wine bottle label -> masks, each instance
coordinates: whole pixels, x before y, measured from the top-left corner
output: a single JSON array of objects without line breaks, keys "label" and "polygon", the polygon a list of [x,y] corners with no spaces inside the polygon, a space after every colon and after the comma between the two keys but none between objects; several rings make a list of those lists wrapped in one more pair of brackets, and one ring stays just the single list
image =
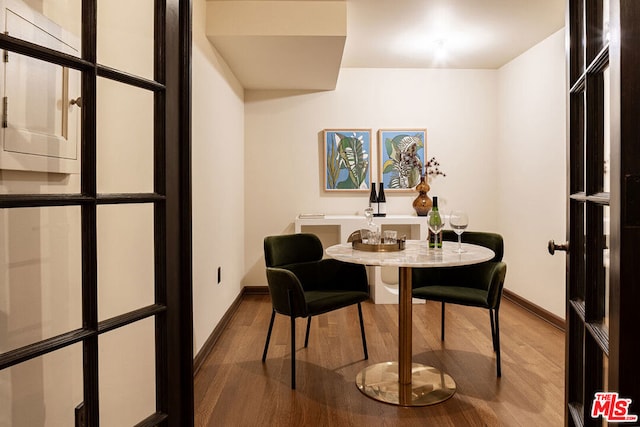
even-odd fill
[{"label": "wine bottle label", "polygon": [[381,201],[378,205],[378,213],[381,214],[386,214],[386,203],[382,202]]}]

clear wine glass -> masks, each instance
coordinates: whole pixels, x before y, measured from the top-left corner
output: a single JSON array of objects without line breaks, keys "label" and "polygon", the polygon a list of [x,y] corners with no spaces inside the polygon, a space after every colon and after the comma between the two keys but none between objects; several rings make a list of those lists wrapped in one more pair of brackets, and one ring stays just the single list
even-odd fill
[{"label": "clear wine glass", "polygon": [[455,210],[451,212],[449,220],[450,225],[453,230],[458,236],[458,249],[454,251],[458,253],[463,253],[466,251],[462,249],[461,242],[461,237],[468,225],[468,216],[466,212],[461,210]]},{"label": "clear wine glass", "polygon": [[[363,243],[372,244],[380,244],[380,227],[374,222],[373,215],[373,211],[374,211],[372,207],[368,207],[364,209],[365,216],[367,223],[367,227],[365,231],[366,236],[362,236]],[[366,237],[366,242],[364,241]]]}]

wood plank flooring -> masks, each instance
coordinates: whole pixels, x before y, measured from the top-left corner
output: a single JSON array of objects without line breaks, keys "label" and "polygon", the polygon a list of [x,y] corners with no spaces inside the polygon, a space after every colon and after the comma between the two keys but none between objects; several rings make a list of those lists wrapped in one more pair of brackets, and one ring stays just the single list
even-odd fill
[{"label": "wood plank flooring", "polygon": [[457,384],[457,393],[446,402],[428,407],[406,408],[385,404],[366,397],[355,387],[355,376],[363,368],[374,363],[397,360],[398,338],[398,309],[396,305],[376,305],[368,301],[363,307],[370,360],[363,360],[357,310],[354,306],[313,318],[308,348],[303,348],[306,320],[298,319],[296,325],[297,390],[290,390],[289,319],[277,314],[266,364],[260,362],[271,311],[268,295],[246,295],[234,316],[195,378],[195,426],[531,426],[563,426],[564,419],[564,333],[503,298],[500,316],[502,356],[502,378],[496,378],[488,310],[447,304],[446,341],[440,341],[440,304],[433,302],[413,305],[413,361],[442,369],[453,377]]}]

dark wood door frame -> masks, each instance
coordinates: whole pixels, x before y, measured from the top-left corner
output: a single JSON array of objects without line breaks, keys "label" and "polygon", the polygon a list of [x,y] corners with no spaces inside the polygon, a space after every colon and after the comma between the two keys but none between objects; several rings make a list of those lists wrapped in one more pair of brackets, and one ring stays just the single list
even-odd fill
[{"label": "dark wood door frame", "polygon": [[[194,420],[193,373],[193,316],[192,293],[192,264],[191,141],[191,73],[192,51],[192,0],[173,0],[167,3],[167,68],[167,82],[173,83],[167,86],[166,117],[177,117],[167,129],[167,141],[174,141],[166,147],[166,191],[167,199],[166,220],[167,244],[166,248],[167,284],[166,302],[167,306],[167,357],[168,379],[167,408],[169,416],[168,425],[172,427],[193,426]],[[171,16],[178,16],[177,20]]]},{"label": "dark wood door frame", "polygon": [[[633,400],[628,410],[630,415],[640,415],[640,342],[637,331],[640,324],[640,266],[637,255],[640,251],[640,130],[638,123],[640,112],[640,2],[633,0],[609,0],[609,16],[604,16],[604,0],[568,0],[567,23],[569,34],[568,73],[569,85],[568,192],[569,196],[567,237],[570,243],[567,270],[567,315],[566,390],[566,424],[570,426],[602,426],[603,420],[599,417],[592,417],[591,410],[596,392],[617,392],[621,398]],[[604,146],[608,143],[610,148],[610,192],[604,184]],[[610,107],[609,113],[610,141],[604,141],[605,105],[608,100]],[[609,217],[609,246],[604,225],[607,209]],[[603,254],[607,248],[609,252],[608,272],[604,267]],[[607,101],[604,74],[606,69],[610,76]],[[605,37],[607,17],[609,24],[609,37]]]}]

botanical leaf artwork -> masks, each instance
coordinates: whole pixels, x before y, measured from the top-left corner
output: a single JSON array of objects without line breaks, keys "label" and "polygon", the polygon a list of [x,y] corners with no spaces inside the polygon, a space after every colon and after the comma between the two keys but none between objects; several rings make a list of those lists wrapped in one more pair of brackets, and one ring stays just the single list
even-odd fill
[{"label": "botanical leaf artwork", "polygon": [[326,136],[327,163],[326,167],[327,179],[327,189],[347,190],[368,189],[369,161],[369,141],[368,134],[364,132],[352,132],[348,134],[345,132],[328,132]]},{"label": "botanical leaf artwork", "polygon": [[383,180],[387,188],[392,189],[409,189],[415,187],[420,181],[420,177],[423,171],[424,147],[425,132],[421,131],[415,133],[383,131],[382,138],[384,145],[383,149],[384,151],[382,170]]}]

